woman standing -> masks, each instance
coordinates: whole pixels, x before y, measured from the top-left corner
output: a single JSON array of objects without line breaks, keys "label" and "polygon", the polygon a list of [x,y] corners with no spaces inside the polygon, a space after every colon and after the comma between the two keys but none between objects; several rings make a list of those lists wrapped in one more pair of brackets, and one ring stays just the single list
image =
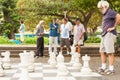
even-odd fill
[{"label": "woman standing", "polygon": [[44,51],[44,21],[42,19],[37,26],[36,29],[37,43],[37,51],[35,55],[36,58],[43,57]]}]

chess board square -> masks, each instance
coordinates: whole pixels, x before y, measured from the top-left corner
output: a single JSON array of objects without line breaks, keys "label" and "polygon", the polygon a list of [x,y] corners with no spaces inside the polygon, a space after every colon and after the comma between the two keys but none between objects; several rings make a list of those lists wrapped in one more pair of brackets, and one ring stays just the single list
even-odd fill
[{"label": "chess board square", "polygon": [[42,63],[34,63],[35,66],[42,66],[44,64]]},{"label": "chess board square", "polygon": [[20,73],[16,73],[11,77],[14,78],[19,78],[20,77]]},{"label": "chess board square", "polygon": [[100,77],[77,77],[76,80],[105,80]]},{"label": "chess board square", "polygon": [[10,80],[12,78],[4,77],[0,77],[0,80]]},{"label": "chess board square", "polygon": [[57,73],[57,70],[55,69],[47,69],[43,70],[43,73]]},{"label": "chess board square", "polygon": [[54,77],[58,75],[55,73],[44,73],[43,76],[46,77]]},{"label": "chess board square", "polygon": [[16,69],[19,68],[19,64],[15,63],[14,62],[11,66],[12,69]]},{"label": "chess board square", "polygon": [[[63,80],[63,78],[61,77],[44,77],[43,80]],[[66,77],[66,79],[64,80],[77,80],[75,78],[71,77]]]},{"label": "chess board square", "polygon": [[80,70],[79,69],[75,69],[75,68],[71,66],[72,67],[67,67],[67,69],[71,72],[80,72]]},{"label": "chess board square", "polygon": [[5,70],[4,69],[5,73],[16,73],[18,71],[16,70]]},{"label": "chess board square", "polygon": [[44,67],[36,67],[35,65],[35,71],[40,70],[44,69],[42,68]]},{"label": "chess board square", "polygon": [[[29,78],[32,80],[44,80],[42,78],[38,77],[31,78],[31,77]],[[19,78],[11,78],[11,80],[19,80]]]},{"label": "chess board square", "polygon": [[[29,73],[29,76],[33,78],[34,77],[43,77],[43,74],[41,73]],[[19,73],[17,73],[13,75],[13,78],[19,78],[21,74]]]},{"label": "chess board square", "polygon": [[88,75],[83,74],[80,72],[72,72],[71,75],[75,77],[101,77],[101,75],[97,73],[94,73],[94,72]]},{"label": "chess board square", "polygon": [[43,73],[29,73],[29,76],[33,78],[34,77],[43,77]]},{"label": "chess board square", "polygon": [[44,68],[48,67],[49,68],[54,68],[52,66],[48,64],[44,64],[43,66]]}]

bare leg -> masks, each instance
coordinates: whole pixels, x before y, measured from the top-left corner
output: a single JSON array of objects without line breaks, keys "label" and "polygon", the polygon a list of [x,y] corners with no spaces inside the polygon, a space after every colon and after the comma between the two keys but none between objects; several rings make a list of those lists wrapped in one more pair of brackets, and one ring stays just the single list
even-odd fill
[{"label": "bare leg", "polygon": [[70,47],[67,47],[67,51],[70,51],[69,48]]},{"label": "bare leg", "polygon": [[101,61],[102,63],[106,63],[107,60],[106,53],[102,52],[100,53],[101,57]]},{"label": "bare leg", "polygon": [[60,52],[62,52],[63,48],[62,46],[60,49]]},{"label": "bare leg", "polygon": [[115,58],[113,53],[108,55],[109,59],[109,65],[113,65],[114,63]]},{"label": "bare leg", "polygon": [[106,53],[102,52],[100,53],[101,57],[101,60],[102,64],[101,68],[104,69],[106,69],[106,64],[107,58]]},{"label": "bare leg", "polygon": [[114,70],[114,62],[115,58],[113,53],[109,54],[108,53],[109,61],[109,70]]},{"label": "bare leg", "polygon": [[78,48],[77,52],[80,53],[81,52],[81,48],[79,44],[78,47]]}]

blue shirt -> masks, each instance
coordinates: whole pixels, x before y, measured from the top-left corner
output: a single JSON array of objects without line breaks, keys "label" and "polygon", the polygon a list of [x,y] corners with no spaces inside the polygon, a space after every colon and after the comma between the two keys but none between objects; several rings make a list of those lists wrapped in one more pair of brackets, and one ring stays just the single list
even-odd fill
[{"label": "blue shirt", "polygon": [[57,24],[50,23],[50,32],[49,36],[56,37],[58,36],[57,30],[58,30],[59,25]]},{"label": "blue shirt", "polygon": [[[106,13],[103,15],[102,24],[102,31],[103,29],[102,34],[103,36],[107,33],[107,29],[110,28],[112,28],[115,24],[116,17],[117,13],[111,9],[108,9]],[[115,36],[117,34],[116,29],[110,32],[113,33]]]}]

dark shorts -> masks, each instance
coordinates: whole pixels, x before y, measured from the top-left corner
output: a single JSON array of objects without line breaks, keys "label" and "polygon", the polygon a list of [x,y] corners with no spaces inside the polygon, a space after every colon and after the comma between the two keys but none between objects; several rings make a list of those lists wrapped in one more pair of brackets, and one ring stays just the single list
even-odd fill
[{"label": "dark shorts", "polygon": [[66,45],[69,49],[70,46],[70,43],[69,38],[61,38],[61,43],[60,43],[62,48],[63,47]]}]

